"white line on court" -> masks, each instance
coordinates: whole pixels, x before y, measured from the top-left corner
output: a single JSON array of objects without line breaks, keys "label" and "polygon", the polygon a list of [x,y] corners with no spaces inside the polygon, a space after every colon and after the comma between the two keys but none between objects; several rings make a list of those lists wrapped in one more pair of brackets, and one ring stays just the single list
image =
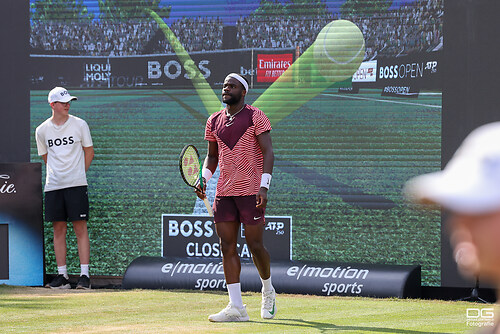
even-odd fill
[{"label": "white line on court", "polygon": [[421,106],[428,107],[437,108],[441,109],[442,107],[443,106],[437,105],[424,104],[418,103],[406,102],[390,100],[386,100],[371,98],[355,96],[343,95],[339,94],[323,93],[320,95],[339,97],[351,99],[366,100],[380,102],[388,103],[401,104],[417,106]]}]

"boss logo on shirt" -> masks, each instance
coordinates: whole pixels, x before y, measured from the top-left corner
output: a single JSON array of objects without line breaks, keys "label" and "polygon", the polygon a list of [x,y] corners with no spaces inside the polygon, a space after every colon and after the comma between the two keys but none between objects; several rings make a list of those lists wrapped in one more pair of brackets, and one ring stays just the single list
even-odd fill
[{"label": "boss logo on shirt", "polygon": [[50,147],[54,146],[69,145],[74,144],[74,141],[73,136],[69,136],[69,137],[58,138],[54,139],[49,139],[48,142],[48,146]]}]

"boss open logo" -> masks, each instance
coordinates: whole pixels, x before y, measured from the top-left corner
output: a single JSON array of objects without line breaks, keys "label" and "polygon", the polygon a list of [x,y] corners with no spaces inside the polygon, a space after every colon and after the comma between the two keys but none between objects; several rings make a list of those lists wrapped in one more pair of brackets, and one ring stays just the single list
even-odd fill
[{"label": "boss open logo", "polygon": [[478,327],[494,326],[494,308],[466,308],[466,314],[467,326]]}]

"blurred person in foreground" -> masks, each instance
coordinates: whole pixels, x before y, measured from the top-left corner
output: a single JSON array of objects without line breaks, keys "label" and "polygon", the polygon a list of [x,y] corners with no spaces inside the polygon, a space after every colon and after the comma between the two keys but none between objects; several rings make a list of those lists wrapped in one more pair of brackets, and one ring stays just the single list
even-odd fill
[{"label": "blurred person in foreground", "polygon": [[[441,171],[415,177],[406,184],[404,191],[407,198],[416,203],[429,205],[441,206],[447,213],[447,223],[454,256],[461,274],[472,278],[479,277],[493,283],[500,292],[500,122],[493,122],[479,127],[470,133],[463,142],[445,168]],[[495,327],[487,328],[483,333],[489,333],[500,334],[500,321],[496,321]]]}]

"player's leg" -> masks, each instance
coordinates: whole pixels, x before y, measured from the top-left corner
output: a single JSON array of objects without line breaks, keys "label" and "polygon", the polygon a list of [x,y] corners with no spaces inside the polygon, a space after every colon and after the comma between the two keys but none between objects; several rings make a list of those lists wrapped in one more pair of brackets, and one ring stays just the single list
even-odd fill
[{"label": "player's leg", "polygon": [[[56,258],[57,267],[66,269],[66,251],[67,253],[66,244],[66,234],[68,230],[67,222],[63,221],[56,221],[52,223],[54,230],[54,251]],[[61,272],[61,269],[59,269],[59,274],[67,276],[67,273]]]},{"label": "player's leg", "polygon": [[241,265],[239,256],[237,252],[237,238],[240,224],[237,222],[220,222],[216,224],[216,232],[219,237],[222,254],[222,261],[230,302],[233,305],[240,309],[244,307],[242,300],[240,279]]},{"label": "player's leg", "polygon": [[245,225],[245,239],[250,251],[252,255],[252,259],[262,279],[267,279],[271,277],[270,268],[270,256],[267,250],[264,245],[263,240],[263,236],[264,224],[258,224],[256,225]]},{"label": "player's leg", "polygon": [[68,280],[69,278],[67,271],[66,258],[67,249],[66,244],[67,222],[66,221],[67,217],[65,209],[63,194],[63,190],[56,190],[45,193],[45,220],[53,223],[53,237],[54,251],[56,259],[56,263],[58,268],[58,275],[48,284],[45,286],[55,289],[70,289],[71,287]]},{"label": "player's leg", "polygon": [[67,271],[66,261],[67,249],[66,243],[67,225],[67,221],[53,221],[54,243],[54,249],[58,270],[58,274],[53,281],[48,284],[48,287],[55,289],[70,289],[69,278]]},{"label": "player's leg", "polygon": [[229,304],[219,313],[210,315],[208,319],[215,322],[238,321],[248,321],[249,319],[245,306],[242,301],[240,279],[241,265],[237,249],[237,240],[240,224],[238,221],[238,213],[236,207],[232,198],[224,197],[216,197],[214,208],[214,216],[216,232],[219,237],[222,256],[223,267],[229,296]]},{"label": "player's leg", "polygon": [[78,251],[80,261],[81,271],[77,285],[77,289],[90,289],[89,267],[90,255],[90,243],[87,224],[89,209],[87,187],[82,187],[68,188],[66,195],[67,208],[69,219],[73,222],[73,227],[77,241]]},{"label": "player's leg", "polygon": [[238,198],[237,203],[241,221],[245,227],[245,236],[246,242],[252,254],[253,261],[259,273],[263,285],[262,290],[261,318],[265,319],[273,319],[276,313],[276,294],[271,280],[270,263],[270,256],[264,245],[263,239],[263,235],[265,224],[265,210],[256,207],[256,203],[255,196],[246,196]]},{"label": "player's leg", "polygon": [[237,239],[240,223],[232,221],[234,222],[218,222],[215,224],[217,235],[219,236],[222,255],[223,268],[230,302],[221,312],[209,316],[208,320],[215,322],[240,321],[248,321],[249,317],[246,311],[246,308],[242,301],[240,279],[241,265],[238,253],[237,252]]},{"label": "player's leg", "polygon": [[[54,245],[54,249],[56,261],[58,267],[66,267],[67,244],[66,246],[67,222],[65,221],[54,221],[53,226],[54,240],[53,238]],[[60,272],[59,272],[61,274],[65,274]]]},{"label": "player's leg", "polygon": [[90,255],[90,243],[87,225],[87,221],[83,220],[78,221],[73,221],[73,228],[76,236],[78,248],[79,259],[81,264],[89,265]]},{"label": "player's leg", "polygon": [[239,256],[237,252],[237,239],[240,224],[237,222],[219,222],[215,224],[216,232],[219,237],[222,254],[222,260],[226,283],[229,284],[239,283],[240,279],[241,265]]},{"label": "player's leg", "polygon": [[276,314],[277,309],[276,306],[276,295],[275,290],[272,284],[270,268],[270,256],[263,242],[263,238],[264,224],[261,223],[256,225],[245,225],[245,239],[252,255],[253,261],[259,273],[263,285],[262,290],[261,317],[264,319],[272,319]]},{"label": "player's leg", "polygon": [[81,270],[76,289],[90,289],[91,287],[89,272],[90,248],[90,244],[87,226],[87,221],[83,220],[78,221],[74,221],[73,226],[77,240],[78,251],[80,262]]}]

